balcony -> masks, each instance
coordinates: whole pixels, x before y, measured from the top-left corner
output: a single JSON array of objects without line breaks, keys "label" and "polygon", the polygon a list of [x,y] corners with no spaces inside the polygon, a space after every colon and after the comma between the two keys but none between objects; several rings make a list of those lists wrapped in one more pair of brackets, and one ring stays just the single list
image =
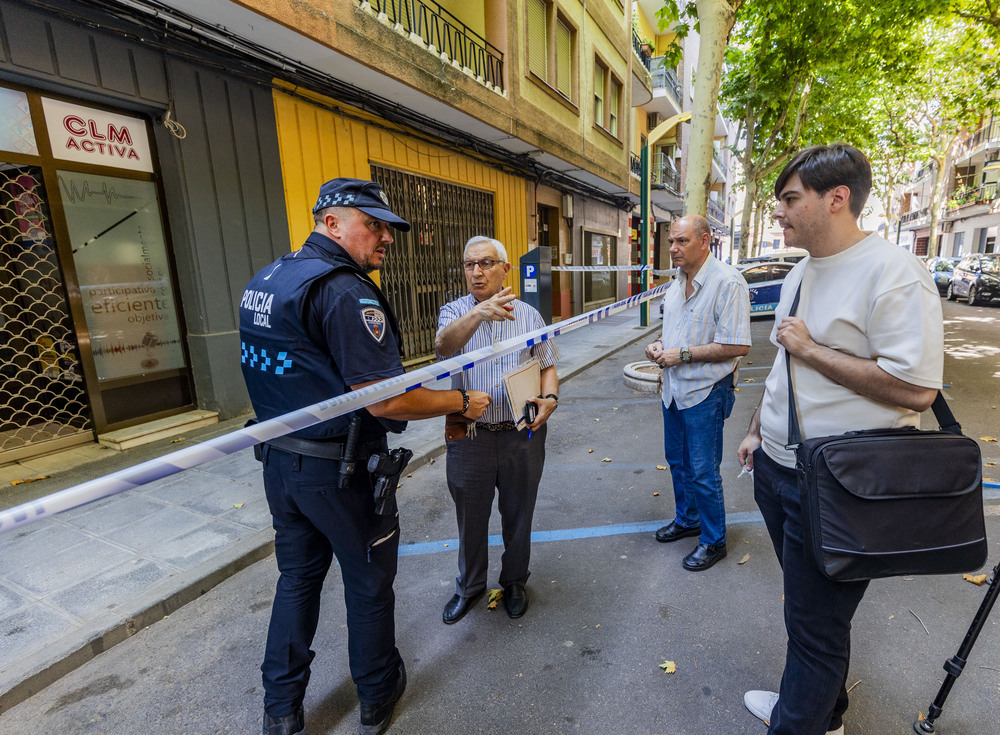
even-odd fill
[{"label": "balcony", "polygon": [[393,25],[399,30],[409,33],[411,39],[455,65],[467,70],[477,79],[503,93],[503,52],[498,49],[433,0],[360,0],[361,7],[368,6],[382,19]]},{"label": "balcony", "polygon": [[651,188],[661,190],[665,189],[675,194],[679,195],[681,190],[679,174],[677,172],[672,161],[663,153],[659,153],[652,156],[651,169]]},{"label": "balcony", "polygon": [[662,66],[663,56],[652,58],[651,63],[656,67],[651,69],[654,90],[659,89],[665,89],[670,93],[680,109],[681,96],[682,90],[681,84],[674,69]]},{"label": "balcony", "polygon": [[641,41],[635,29],[633,27],[632,34],[633,48],[637,57],[638,57],[648,71],[651,67],[651,54],[645,49],[648,45]]},{"label": "balcony", "polygon": [[641,179],[641,156],[633,152],[630,155],[630,173],[634,176]]},{"label": "balcony", "polygon": [[909,223],[914,222],[924,217],[929,216],[929,207],[925,207],[921,209],[906,213],[900,218],[901,225],[905,225]]},{"label": "balcony", "polygon": [[1000,118],[991,115],[989,122],[973,134],[955,146],[952,153],[957,163],[987,148],[1000,148]]},{"label": "balcony", "polygon": [[998,182],[989,182],[976,187],[966,187],[955,190],[949,199],[947,205],[948,210],[954,210],[971,205],[980,204],[990,204],[998,198]]},{"label": "balcony", "polygon": [[707,214],[710,219],[714,219],[720,225],[725,226],[725,211],[723,207],[713,200],[709,199],[707,202]]}]

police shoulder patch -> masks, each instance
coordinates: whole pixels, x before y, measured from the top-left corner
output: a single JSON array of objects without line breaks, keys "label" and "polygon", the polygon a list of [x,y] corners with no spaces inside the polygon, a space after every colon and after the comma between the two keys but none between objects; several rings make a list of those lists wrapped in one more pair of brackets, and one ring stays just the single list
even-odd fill
[{"label": "police shoulder patch", "polygon": [[366,330],[380,344],[385,336],[385,314],[380,308],[368,307],[361,310],[361,318]]}]

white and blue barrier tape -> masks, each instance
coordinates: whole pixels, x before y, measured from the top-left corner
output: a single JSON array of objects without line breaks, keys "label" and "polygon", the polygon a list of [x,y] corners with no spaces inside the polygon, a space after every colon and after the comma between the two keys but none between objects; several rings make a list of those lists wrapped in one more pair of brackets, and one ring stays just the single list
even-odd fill
[{"label": "white and blue barrier tape", "polygon": [[443,361],[253,425],[210,440],[66,489],[0,512],[0,533],[8,530],[169,476],[212,460],[217,459],[291,432],[299,430],[460,373],[488,360],[517,351],[603,319],[663,295],[668,285],[663,285],[618,302],[476,351]]},{"label": "white and blue barrier tape", "polygon": [[551,272],[623,272],[621,271],[636,272],[648,271],[655,276],[675,276],[678,269],[654,270],[651,266],[645,265],[620,265],[616,266],[606,265],[599,266],[551,266]]}]

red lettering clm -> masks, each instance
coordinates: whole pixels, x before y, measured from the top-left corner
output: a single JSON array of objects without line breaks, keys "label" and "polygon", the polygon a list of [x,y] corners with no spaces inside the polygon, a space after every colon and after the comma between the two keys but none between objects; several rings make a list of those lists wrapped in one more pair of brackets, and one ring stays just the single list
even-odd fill
[{"label": "red lettering clm", "polygon": [[64,127],[72,134],[78,136],[83,136],[87,134],[87,128],[86,121],[79,117],[74,115],[69,115],[64,118]]}]

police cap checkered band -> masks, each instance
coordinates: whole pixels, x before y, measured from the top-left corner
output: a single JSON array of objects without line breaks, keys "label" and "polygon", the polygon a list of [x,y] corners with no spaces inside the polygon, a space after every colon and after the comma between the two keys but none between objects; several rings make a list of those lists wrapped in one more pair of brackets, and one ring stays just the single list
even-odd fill
[{"label": "police cap checkered band", "polygon": [[321,187],[313,212],[330,207],[350,207],[358,209],[372,217],[383,220],[397,229],[405,232],[411,229],[409,223],[396,215],[391,211],[388,198],[380,185],[376,182],[347,178],[337,178],[326,182]]}]

